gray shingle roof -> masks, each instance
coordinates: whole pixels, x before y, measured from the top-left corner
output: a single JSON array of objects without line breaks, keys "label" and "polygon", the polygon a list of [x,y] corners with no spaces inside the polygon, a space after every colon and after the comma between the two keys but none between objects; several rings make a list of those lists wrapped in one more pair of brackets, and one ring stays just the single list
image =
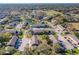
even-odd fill
[{"label": "gray shingle roof", "polygon": [[16,40],[19,38],[17,36],[13,36],[11,40],[9,41],[7,45],[11,46],[15,46]]}]

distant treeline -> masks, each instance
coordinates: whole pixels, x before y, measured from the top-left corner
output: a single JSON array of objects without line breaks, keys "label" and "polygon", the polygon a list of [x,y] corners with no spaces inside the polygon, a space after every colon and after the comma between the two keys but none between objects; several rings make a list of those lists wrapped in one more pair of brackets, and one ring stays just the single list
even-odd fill
[{"label": "distant treeline", "polygon": [[47,3],[38,3],[40,4],[35,3],[31,4],[30,3],[28,4],[0,4],[0,9],[9,8],[16,8],[16,9],[20,8],[33,9],[42,9],[43,8],[48,9],[57,8],[61,8],[66,7],[64,8],[75,7],[79,7],[79,3],[49,3],[51,4]]}]

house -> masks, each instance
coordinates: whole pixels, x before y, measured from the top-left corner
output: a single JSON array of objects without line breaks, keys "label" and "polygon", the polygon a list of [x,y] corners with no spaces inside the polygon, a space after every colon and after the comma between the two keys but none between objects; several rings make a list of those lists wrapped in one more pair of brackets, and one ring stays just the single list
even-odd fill
[{"label": "house", "polygon": [[52,35],[49,35],[49,38],[52,46],[53,45],[57,43],[58,43],[57,39]]},{"label": "house", "polygon": [[33,47],[35,44],[37,46],[39,44],[37,36],[33,35],[32,38],[32,43]]},{"label": "house", "polygon": [[0,24],[4,25],[5,23],[6,25],[7,20],[3,19],[1,19]]},{"label": "house", "polygon": [[79,39],[74,35],[69,34],[65,36],[65,39],[69,41],[74,47],[78,47],[79,45]]},{"label": "house", "polygon": [[44,18],[44,16],[40,16],[37,18],[42,19]]},{"label": "house", "polygon": [[14,22],[10,23],[9,22],[9,26],[14,27],[16,26],[16,23]]},{"label": "house", "polygon": [[33,35],[34,34],[49,34],[53,33],[52,29],[50,28],[32,28]]},{"label": "house", "polygon": [[47,28],[48,26],[44,24],[39,24],[32,27],[41,28]]},{"label": "house", "polygon": [[64,36],[58,35],[58,41],[59,45],[63,48],[66,48],[63,50],[69,49],[67,50],[71,50],[74,49],[73,45],[69,42],[68,41]]},{"label": "house", "polygon": [[16,22],[20,22],[20,18],[18,17],[11,17],[10,23],[16,21]]},{"label": "house", "polygon": [[2,14],[0,12],[0,18],[2,19],[6,17],[8,15]]},{"label": "house", "polygon": [[17,24],[16,27],[17,29],[21,29],[23,25],[21,24]]},{"label": "house", "polygon": [[35,25],[34,24],[33,28],[48,28],[48,25],[47,25],[43,22],[40,23]]},{"label": "house", "polygon": [[16,30],[12,29],[8,30],[7,31],[13,34],[16,34]]},{"label": "house", "polygon": [[32,27],[32,32],[34,35],[37,34],[48,34],[52,33],[52,29],[48,27],[50,26],[46,25],[44,22],[40,22],[42,23],[37,24]]},{"label": "house", "polygon": [[16,40],[17,42],[18,38],[17,36],[13,36],[11,40],[6,44],[9,46],[15,46]]},{"label": "house", "polygon": [[56,33],[60,34],[66,29],[60,25],[58,25],[54,28],[55,32],[58,32]]}]

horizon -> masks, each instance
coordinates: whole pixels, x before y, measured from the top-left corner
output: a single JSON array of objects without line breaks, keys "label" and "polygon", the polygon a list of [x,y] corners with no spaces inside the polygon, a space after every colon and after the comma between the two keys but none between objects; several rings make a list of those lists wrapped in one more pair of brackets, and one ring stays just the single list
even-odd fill
[{"label": "horizon", "polygon": [[79,7],[79,3],[0,3],[0,8],[18,8],[16,7],[23,8],[21,7],[28,8],[39,8],[37,7],[42,8],[49,8],[53,7],[51,8],[56,7],[75,7],[73,6],[78,7]]}]

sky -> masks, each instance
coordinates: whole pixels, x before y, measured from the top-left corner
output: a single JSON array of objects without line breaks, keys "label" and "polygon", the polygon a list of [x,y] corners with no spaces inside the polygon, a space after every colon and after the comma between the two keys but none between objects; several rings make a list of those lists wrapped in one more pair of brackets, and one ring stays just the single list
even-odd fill
[{"label": "sky", "polygon": [[0,3],[79,3],[79,0],[0,0]]}]

